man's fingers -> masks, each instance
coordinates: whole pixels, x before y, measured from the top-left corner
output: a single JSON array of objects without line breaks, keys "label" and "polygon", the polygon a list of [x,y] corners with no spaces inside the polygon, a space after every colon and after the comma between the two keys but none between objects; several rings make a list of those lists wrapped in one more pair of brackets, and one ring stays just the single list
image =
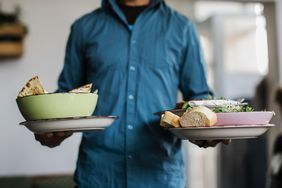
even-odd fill
[{"label": "man's fingers", "polygon": [[55,135],[52,133],[47,133],[43,134],[43,138],[44,137],[47,139],[51,138]]},{"label": "man's fingers", "polygon": [[191,143],[196,144],[197,141],[195,140],[189,140]]},{"label": "man's fingers", "polygon": [[231,143],[231,139],[227,139],[223,140],[191,140],[189,141],[196,145],[202,148],[213,147],[217,146],[217,144],[222,143],[226,145],[230,144]]},{"label": "man's fingers", "polygon": [[214,147],[221,141],[216,140],[207,140],[205,147]]},{"label": "man's fingers", "polygon": [[56,137],[65,137],[66,135],[66,133],[64,132],[57,132],[55,133],[54,133]]},{"label": "man's fingers", "polygon": [[67,137],[71,136],[73,133],[74,132],[67,131],[69,132],[65,132],[66,136]]},{"label": "man's fingers", "polygon": [[73,134],[73,132],[68,131],[66,132],[57,132],[49,133],[39,134],[35,134],[35,139],[41,143],[42,145],[47,146],[51,148],[55,147],[61,144],[62,141],[67,138]]},{"label": "man's fingers", "polygon": [[196,145],[200,147],[204,147],[206,143],[206,140],[191,140],[189,141]]},{"label": "man's fingers", "polygon": [[72,135],[72,132],[68,132],[64,131],[66,132],[58,132],[54,133],[56,137],[62,138],[66,138]]},{"label": "man's fingers", "polygon": [[227,140],[223,140],[222,143],[226,145],[229,145],[231,143],[231,139],[225,139]]}]

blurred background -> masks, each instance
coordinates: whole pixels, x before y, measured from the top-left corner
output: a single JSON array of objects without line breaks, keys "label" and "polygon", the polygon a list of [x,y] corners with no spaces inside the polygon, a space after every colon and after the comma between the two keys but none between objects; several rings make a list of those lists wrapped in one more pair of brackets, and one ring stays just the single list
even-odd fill
[{"label": "blurred background", "polygon": [[[233,140],[229,146],[220,145],[215,148],[201,149],[185,141],[185,154],[187,169],[187,187],[192,188],[266,188],[267,172],[273,153],[273,145],[276,138],[282,131],[279,107],[274,100],[275,92],[282,83],[282,0],[226,0],[218,1],[208,0],[204,1],[194,0],[166,0],[167,3],[190,18],[197,24],[207,65],[209,84],[217,96],[233,99],[245,98],[257,110],[274,110],[276,115],[272,123],[277,125],[265,135],[257,139],[243,140]],[[35,75],[40,77],[45,87],[50,91],[55,91],[58,76],[63,64],[65,46],[71,23],[80,16],[100,6],[100,0],[86,0],[82,1],[72,0],[0,0],[0,10],[6,12],[14,12],[16,4],[21,8],[20,18],[27,28],[28,32],[25,38],[23,46],[23,56],[12,59],[0,59],[0,84],[1,88],[0,97],[0,188],[19,187],[72,187],[71,177],[74,171],[77,154],[81,135],[77,133],[57,148],[51,149],[42,146],[34,140],[34,135],[25,128],[18,125],[23,120],[17,108],[15,99],[18,92],[28,79]]]}]

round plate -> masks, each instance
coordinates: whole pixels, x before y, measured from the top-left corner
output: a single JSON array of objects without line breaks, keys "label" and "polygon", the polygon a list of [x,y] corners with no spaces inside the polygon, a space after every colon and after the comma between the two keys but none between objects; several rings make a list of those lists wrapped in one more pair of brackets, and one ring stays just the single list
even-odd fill
[{"label": "round plate", "polygon": [[70,131],[76,132],[89,131],[98,131],[103,130],[111,125],[113,122],[117,117],[115,116],[91,116],[89,117],[67,118],[56,119],[40,120],[32,121],[28,121],[20,123],[20,125],[24,125],[25,126],[31,131],[35,133],[44,133],[51,132]]},{"label": "round plate", "polygon": [[249,125],[227,126],[222,126],[204,127],[200,127],[178,128],[170,128],[169,131],[170,131],[178,137],[185,140],[211,140],[232,139],[240,139],[255,138],[263,134],[270,128],[274,126],[273,124],[269,124],[265,125]]},{"label": "round plate", "polygon": [[[217,117],[217,124],[216,122],[215,126],[236,125],[264,125],[269,124],[269,123],[274,115],[274,112],[272,111],[254,111],[252,112],[238,112],[220,113],[216,113]],[[168,110],[171,112],[179,116],[182,116],[185,111],[186,110],[180,109],[176,109],[172,110]],[[161,112],[154,113],[157,115],[161,115],[166,111],[163,111]]]}]

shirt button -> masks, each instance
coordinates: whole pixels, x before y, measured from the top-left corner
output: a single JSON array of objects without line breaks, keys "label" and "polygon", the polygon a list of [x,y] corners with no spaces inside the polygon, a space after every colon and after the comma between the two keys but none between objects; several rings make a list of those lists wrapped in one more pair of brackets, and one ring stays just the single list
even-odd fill
[{"label": "shirt button", "polygon": [[134,66],[130,66],[130,70],[133,71],[137,70],[136,69]]},{"label": "shirt button", "polygon": [[134,96],[132,95],[130,95],[128,96],[129,100],[133,100],[134,98]]},{"label": "shirt button", "polygon": [[132,40],[131,43],[134,44],[136,43],[136,40]]},{"label": "shirt button", "polygon": [[132,155],[128,155],[128,159],[132,159],[133,158]]},{"label": "shirt button", "polygon": [[128,130],[133,130],[133,126],[131,125],[129,125],[127,126]]}]

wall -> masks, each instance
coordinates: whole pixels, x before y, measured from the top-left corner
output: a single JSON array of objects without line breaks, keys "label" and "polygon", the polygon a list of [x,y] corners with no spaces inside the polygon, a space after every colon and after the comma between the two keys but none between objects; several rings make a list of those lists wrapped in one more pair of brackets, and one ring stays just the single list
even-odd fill
[{"label": "wall", "polygon": [[73,172],[76,160],[80,135],[76,134],[65,142],[59,147],[54,149],[50,149],[42,146],[34,140],[33,134],[25,128],[18,125],[23,120],[17,108],[15,101],[18,92],[28,79],[35,75],[39,75],[44,85],[50,91],[56,90],[56,83],[58,75],[62,67],[66,40],[69,33],[69,28],[71,24],[76,18],[100,5],[100,1],[96,0],[84,0],[84,1],[70,0],[1,0],[1,6],[3,10],[13,10],[13,7],[16,3],[22,7],[22,20],[29,26],[29,33],[25,41],[25,53],[23,57],[17,60],[11,61],[0,61],[0,86],[1,88],[0,97],[0,176],[12,175],[29,174],[64,173]]}]

